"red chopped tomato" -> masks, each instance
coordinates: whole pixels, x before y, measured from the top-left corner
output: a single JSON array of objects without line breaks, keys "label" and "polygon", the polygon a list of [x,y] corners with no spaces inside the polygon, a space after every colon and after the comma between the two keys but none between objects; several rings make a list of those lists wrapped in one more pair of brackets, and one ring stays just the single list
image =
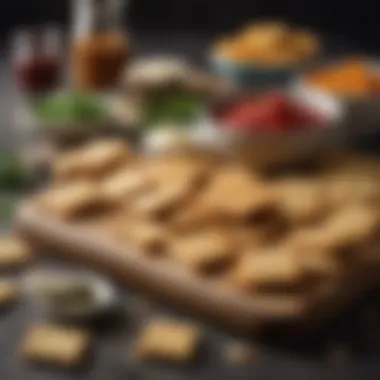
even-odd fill
[{"label": "red chopped tomato", "polygon": [[260,97],[253,97],[245,99],[233,105],[220,114],[220,119],[229,126],[247,132],[256,132],[285,133],[303,127],[312,127],[320,123],[320,118],[312,112],[289,100],[282,94],[275,93]]}]

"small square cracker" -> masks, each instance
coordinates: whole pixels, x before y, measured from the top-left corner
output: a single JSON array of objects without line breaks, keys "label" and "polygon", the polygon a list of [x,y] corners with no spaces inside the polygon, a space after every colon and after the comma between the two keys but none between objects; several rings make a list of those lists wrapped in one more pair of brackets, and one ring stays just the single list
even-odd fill
[{"label": "small square cracker", "polygon": [[117,139],[109,139],[107,140],[98,140],[87,143],[84,147],[75,150],[64,154],[59,157],[55,163],[54,168],[55,178],[59,181],[71,180],[77,178],[96,178],[120,165],[125,164],[131,159],[132,153],[129,147],[124,141]]},{"label": "small square cracker", "polygon": [[187,267],[198,272],[203,272],[208,271],[222,267],[232,262],[236,256],[236,249],[234,240],[231,236],[227,235],[221,231],[215,230],[206,230],[199,232],[191,233],[187,235],[173,239],[170,249],[170,252],[174,259],[182,263]]},{"label": "small square cracker", "polygon": [[39,324],[31,327],[28,332],[21,349],[22,355],[26,358],[32,361],[56,365],[64,367],[74,367],[80,365],[85,358],[90,345],[90,337],[88,333],[83,331],[68,327],[64,327],[56,325]]},{"label": "small square cracker", "polygon": [[61,219],[65,220],[75,218],[81,214],[99,206],[105,203],[105,200],[99,188],[90,182],[76,182],[68,184],[48,190],[37,199],[40,207],[44,210]]},{"label": "small square cracker", "polygon": [[102,191],[104,194],[105,198],[111,202],[124,202],[130,200],[134,196],[140,194],[148,189],[150,184],[146,174],[142,168],[137,166],[133,167],[128,167],[120,170],[113,174],[103,182],[102,187]]},{"label": "small square cracker", "polygon": [[128,244],[144,253],[151,254],[159,254],[163,253],[167,245],[168,231],[162,224],[153,221],[143,220],[132,220],[134,221],[121,222],[116,235]]},{"label": "small square cracker", "polygon": [[203,214],[210,217],[214,215],[221,216],[225,216],[243,219],[251,215],[270,210],[273,204],[272,192],[269,186],[252,175],[249,170],[237,165],[232,165],[224,168],[217,172],[208,186],[199,197],[194,207],[203,210]]},{"label": "small square cracker", "polygon": [[235,287],[245,291],[257,291],[291,287],[300,284],[303,278],[303,271],[299,264],[291,254],[278,248],[270,248],[256,252],[249,251],[242,255],[237,264],[233,269],[231,275],[231,280]]},{"label": "small square cracker", "polygon": [[19,295],[19,290],[15,284],[13,282],[5,280],[0,280],[0,308],[9,306],[15,303],[19,299],[20,293]]},{"label": "small square cracker", "polygon": [[19,238],[14,236],[3,238],[0,239],[0,269],[8,269],[22,266],[28,264],[32,259],[32,255],[30,247],[23,240]]},{"label": "small square cracker", "polygon": [[167,320],[154,320],[145,327],[137,342],[136,353],[139,358],[149,360],[168,361],[170,362],[185,363],[194,359],[199,343],[200,337],[200,333],[198,329],[195,325]]}]

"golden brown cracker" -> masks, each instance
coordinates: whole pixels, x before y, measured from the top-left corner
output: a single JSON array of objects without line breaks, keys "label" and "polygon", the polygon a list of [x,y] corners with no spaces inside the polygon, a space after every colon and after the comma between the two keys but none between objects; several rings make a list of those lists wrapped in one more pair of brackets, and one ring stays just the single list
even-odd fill
[{"label": "golden brown cracker", "polygon": [[162,185],[156,189],[148,192],[135,200],[131,206],[131,211],[139,215],[155,218],[165,217],[172,213],[177,209],[187,203],[193,195],[196,190],[193,184],[187,179],[178,180],[173,177],[173,180]]},{"label": "golden brown cracker", "polygon": [[323,227],[321,232],[326,243],[330,244],[333,248],[351,248],[356,247],[371,240],[377,236],[379,232],[380,223],[380,216],[378,210],[375,208],[365,207],[358,205],[354,205],[345,208],[331,217]]},{"label": "golden brown cracker", "polygon": [[94,183],[81,181],[83,182],[74,182],[50,189],[44,192],[38,199],[38,204],[41,209],[58,218],[66,220],[75,218],[87,212],[90,212],[101,206],[104,206],[106,202],[102,193],[98,186]]},{"label": "golden brown cracker", "polygon": [[331,203],[340,206],[347,206],[353,203],[363,203],[372,204],[380,202],[380,181],[375,178],[358,175],[356,178],[353,174],[350,176],[333,178],[329,179],[326,189],[328,196],[331,201]]},{"label": "golden brown cracker", "polygon": [[302,224],[317,221],[326,216],[330,210],[330,207],[323,186],[319,181],[303,180],[290,179],[278,182],[276,185],[277,190],[276,194],[278,202],[277,206],[281,215],[283,216],[292,223]]},{"label": "golden brown cracker", "polygon": [[141,167],[136,166],[132,167],[128,167],[118,171],[105,180],[101,185],[105,198],[111,202],[125,202],[149,189],[151,185],[146,173]]},{"label": "golden brown cracker", "polygon": [[203,211],[205,215],[214,215],[238,218],[246,218],[253,214],[260,213],[272,207],[273,201],[271,189],[251,174],[249,170],[238,165],[232,165],[219,170],[211,180],[209,185],[199,197],[198,202],[195,206]]},{"label": "golden brown cracker", "polygon": [[58,326],[59,325],[38,324],[30,327],[21,348],[21,353],[26,359],[37,362],[67,367],[76,367],[82,363],[90,347],[90,336],[87,332],[74,328]]},{"label": "golden brown cracker", "polygon": [[231,263],[235,259],[237,254],[234,239],[227,231],[221,231],[217,229],[210,229],[208,230],[200,231],[187,234],[184,236],[174,237],[171,245],[169,248],[171,254],[176,261],[183,263],[186,267],[199,272],[205,272],[221,268]]},{"label": "golden brown cracker", "polygon": [[23,266],[31,262],[33,259],[32,251],[30,247],[25,241],[20,238],[16,236],[8,236],[0,239],[0,269],[9,269],[17,267]]},{"label": "golden brown cracker", "polygon": [[274,248],[260,251],[256,250],[244,253],[238,261],[236,267],[232,268],[231,279],[233,285],[242,290],[248,291],[253,290],[258,290],[275,287],[285,287],[299,284],[303,278],[302,270],[297,261],[287,252],[278,248]]},{"label": "golden brown cracker", "polygon": [[144,360],[163,361],[167,362],[186,363],[194,359],[196,355],[200,339],[200,332],[197,326],[191,324],[178,322],[167,320],[156,320],[149,323],[143,330],[141,335],[138,339],[136,350],[138,357]]},{"label": "golden brown cracker", "polygon": [[129,146],[124,141],[117,139],[110,139],[108,140],[97,140],[89,143],[85,146],[59,156],[54,166],[54,171],[55,179],[59,181],[71,180],[77,178],[97,178],[120,165],[124,165],[130,161],[133,155]]},{"label": "golden brown cracker", "polygon": [[128,244],[145,253],[154,254],[162,254],[167,249],[168,241],[168,230],[161,224],[153,221],[145,220],[132,220],[120,224],[118,231],[118,235]]},{"label": "golden brown cracker", "polygon": [[0,308],[7,307],[13,305],[20,297],[20,292],[18,287],[14,282],[6,280],[0,280]]}]

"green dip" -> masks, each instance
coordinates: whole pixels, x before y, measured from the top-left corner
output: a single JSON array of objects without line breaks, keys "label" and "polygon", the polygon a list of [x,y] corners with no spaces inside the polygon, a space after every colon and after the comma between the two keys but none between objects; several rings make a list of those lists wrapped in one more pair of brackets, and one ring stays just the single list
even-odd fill
[{"label": "green dip", "polygon": [[31,174],[22,161],[19,155],[13,151],[5,150],[0,150],[0,187],[3,188],[10,189],[22,187],[30,183],[31,179]]},{"label": "green dip", "polygon": [[195,120],[199,114],[203,103],[200,96],[189,94],[175,94],[173,95],[167,95],[149,103],[145,108],[143,115],[143,125],[148,128],[163,123],[176,123],[184,126]]},{"label": "green dip", "polygon": [[107,115],[106,109],[102,101],[94,95],[77,93],[60,93],[51,97],[38,100],[34,103],[34,110],[38,120],[45,125],[61,125],[84,124],[100,121],[105,119]]}]

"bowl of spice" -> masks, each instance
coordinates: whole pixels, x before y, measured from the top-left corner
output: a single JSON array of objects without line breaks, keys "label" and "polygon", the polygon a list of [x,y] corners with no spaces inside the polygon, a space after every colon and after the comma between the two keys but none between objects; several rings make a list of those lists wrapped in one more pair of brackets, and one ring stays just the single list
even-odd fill
[{"label": "bowl of spice", "polygon": [[286,144],[308,144],[315,145],[336,142],[340,137],[341,130],[340,125],[344,119],[345,111],[339,104],[328,98],[319,99],[313,103],[308,103],[303,99],[290,92],[274,91],[247,94],[243,95],[215,106],[212,111],[213,128],[223,135],[227,135],[232,141],[249,141],[261,145],[272,144],[277,141]]},{"label": "bowl of spice", "polygon": [[326,96],[335,98],[335,101],[340,102],[347,110],[347,131],[354,136],[371,134],[375,132],[379,132],[378,126],[380,122],[380,67],[377,61],[369,58],[350,58],[334,62],[315,70],[310,71],[307,75],[295,80],[292,87],[302,97],[310,100]]},{"label": "bowl of spice", "polygon": [[36,130],[56,143],[60,145],[68,145],[77,143],[95,135],[110,134],[118,130],[118,123],[110,114],[106,97],[95,94],[82,92],[59,92],[48,95],[39,97],[31,101],[27,108],[33,125]]},{"label": "bowl of spice", "polygon": [[109,282],[102,278],[89,273],[73,271],[62,271],[44,270],[46,271],[33,272],[26,275],[23,283],[25,291],[31,295],[31,299],[48,314],[55,318],[69,320],[90,318],[95,317],[113,308],[116,304],[116,292],[113,286]]},{"label": "bowl of spice", "polygon": [[212,47],[211,58],[211,64],[217,74],[240,86],[247,87],[256,87],[281,86],[286,84],[296,76],[300,70],[310,66],[321,55],[321,43],[316,35],[312,32],[293,27],[282,22],[270,21],[263,21],[246,26],[235,34],[221,39]]}]

